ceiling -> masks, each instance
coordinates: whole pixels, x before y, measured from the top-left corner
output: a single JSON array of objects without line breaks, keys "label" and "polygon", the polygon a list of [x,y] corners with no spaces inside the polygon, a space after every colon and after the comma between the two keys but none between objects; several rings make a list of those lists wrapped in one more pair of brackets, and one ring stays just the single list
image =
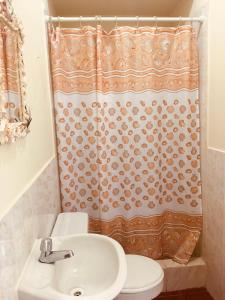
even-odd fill
[{"label": "ceiling", "polygon": [[100,15],[121,16],[119,15],[128,16],[170,16],[174,11],[178,5],[182,0],[110,0],[49,0],[50,7],[52,7],[52,14],[56,16],[91,16]]}]

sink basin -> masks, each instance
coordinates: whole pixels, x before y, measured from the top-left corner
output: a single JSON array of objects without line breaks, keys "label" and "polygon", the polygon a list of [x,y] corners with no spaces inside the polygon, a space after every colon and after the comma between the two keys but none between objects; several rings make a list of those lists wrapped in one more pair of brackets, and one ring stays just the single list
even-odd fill
[{"label": "sink basin", "polygon": [[127,268],[125,254],[119,243],[112,239],[103,235],[91,234],[80,234],[71,236],[57,237],[53,238],[53,250],[63,250],[68,249],[74,251],[74,257],[59,261],[54,264],[43,264],[38,261],[40,253],[40,240],[36,241],[18,285],[18,290],[19,300],[73,300],[77,299],[88,300],[112,300],[119,294],[125,283]]}]

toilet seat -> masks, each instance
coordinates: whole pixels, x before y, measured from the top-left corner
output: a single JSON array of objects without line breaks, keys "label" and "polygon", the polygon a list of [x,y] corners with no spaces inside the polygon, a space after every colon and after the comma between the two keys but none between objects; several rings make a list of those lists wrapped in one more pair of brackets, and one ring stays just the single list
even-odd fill
[{"label": "toilet seat", "polygon": [[121,292],[125,294],[127,293],[131,294],[132,293],[138,293],[146,291],[150,289],[154,289],[154,288],[158,289],[158,287],[162,285],[164,274],[163,270],[157,262],[150,258],[138,255],[126,255],[127,263],[127,279],[125,283],[124,287]]}]

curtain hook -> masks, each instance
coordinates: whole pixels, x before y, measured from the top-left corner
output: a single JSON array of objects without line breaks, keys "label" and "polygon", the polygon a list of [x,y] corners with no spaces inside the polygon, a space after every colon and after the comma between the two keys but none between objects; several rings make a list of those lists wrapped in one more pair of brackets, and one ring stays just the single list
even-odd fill
[{"label": "curtain hook", "polygon": [[136,27],[138,30],[139,24],[139,16],[136,16]]}]

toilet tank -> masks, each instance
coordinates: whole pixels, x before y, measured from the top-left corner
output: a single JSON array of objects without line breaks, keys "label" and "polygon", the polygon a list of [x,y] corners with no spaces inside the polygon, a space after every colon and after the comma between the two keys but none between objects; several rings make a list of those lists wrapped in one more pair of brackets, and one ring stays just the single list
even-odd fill
[{"label": "toilet tank", "polygon": [[79,212],[70,212],[66,213],[60,213],[57,218],[51,235],[52,237],[69,235],[76,234],[88,233],[88,214]]}]

